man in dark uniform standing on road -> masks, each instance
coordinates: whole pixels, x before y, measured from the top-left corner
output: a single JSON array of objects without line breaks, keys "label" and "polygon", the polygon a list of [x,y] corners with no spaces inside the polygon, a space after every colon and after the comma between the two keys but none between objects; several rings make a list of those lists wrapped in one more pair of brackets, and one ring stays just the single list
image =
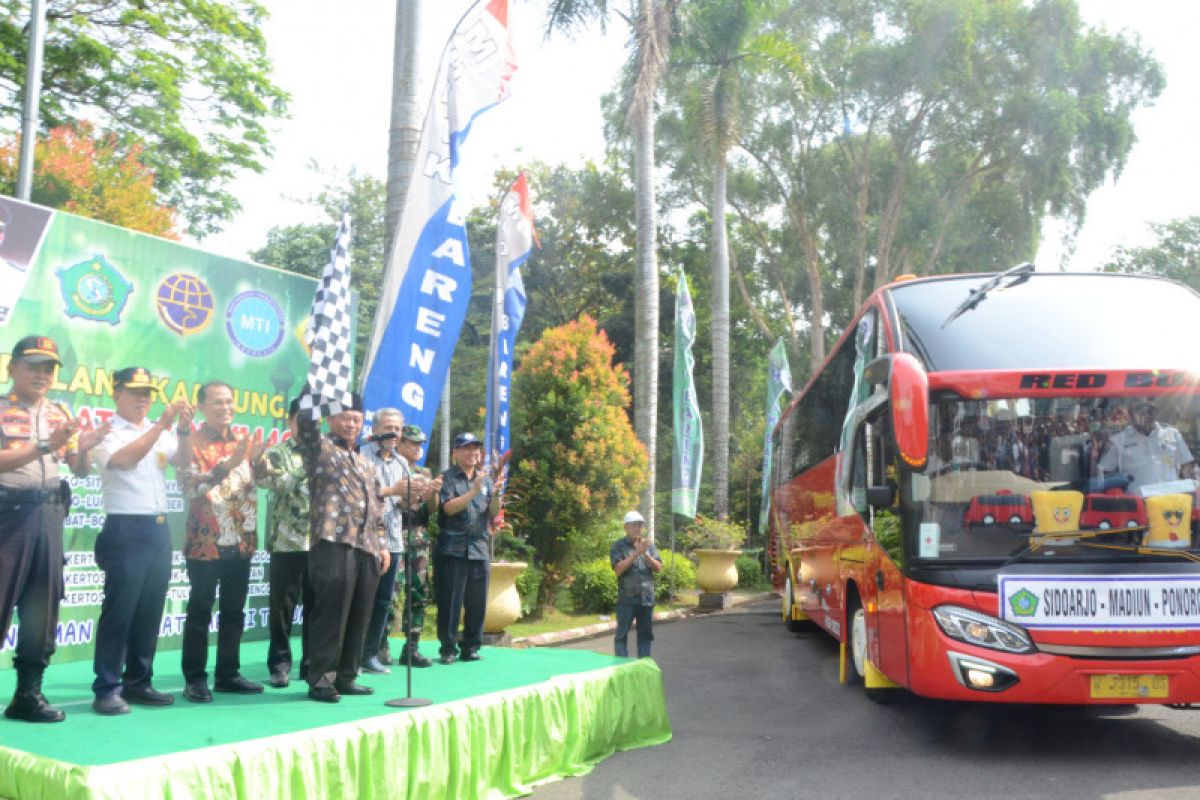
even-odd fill
[{"label": "man in dark uniform standing on road", "polygon": [[106,432],[106,428],[77,437],[78,423],[63,406],[46,398],[60,362],[56,343],[48,337],[30,336],[21,339],[12,350],[9,372],[12,379],[12,391],[0,400],[0,643],[7,632],[15,607],[19,612],[19,627],[14,665],[18,674],[16,693],[5,711],[5,717],[33,722],[59,722],[66,714],[50,705],[41,691],[43,674],[55,649],[55,637],[63,586],[63,521],[70,498],[69,487],[60,477],[60,463],[67,462],[75,471],[80,468],[79,447],[89,447]]}]

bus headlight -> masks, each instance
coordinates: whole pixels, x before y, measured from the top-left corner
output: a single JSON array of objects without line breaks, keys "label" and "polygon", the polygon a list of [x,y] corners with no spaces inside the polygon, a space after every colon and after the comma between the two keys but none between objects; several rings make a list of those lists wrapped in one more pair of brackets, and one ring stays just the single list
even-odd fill
[{"label": "bus headlight", "polygon": [[1017,626],[978,611],[955,605],[943,605],[934,608],[932,612],[942,631],[950,638],[981,647],[1013,653],[1033,653],[1036,648],[1026,631]]}]

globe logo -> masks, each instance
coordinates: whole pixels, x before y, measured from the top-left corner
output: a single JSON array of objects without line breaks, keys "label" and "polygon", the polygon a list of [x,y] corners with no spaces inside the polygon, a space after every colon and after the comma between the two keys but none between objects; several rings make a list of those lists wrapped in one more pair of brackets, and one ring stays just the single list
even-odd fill
[{"label": "globe logo", "polygon": [[276,351],[282,342],[285,329],[284,315],[280,306],[271,296],[259,291],[246,291],[235,296],[228,306],[226,316],[226,331],[234,345],[243,352],[253,357],[263,357]]},{"label": "globe logo", "polygon": [[62,267],[56,270],[67,316],[105,322],[112,325],[117,324],[133,287],[103,255],[97,255],[69,267]]},{"label": "globe logo", "polygon": [[168,328],[182,337],[196,334],[207,328],[213,318],[214,302],[213,297],[207,285],[198,277],[185,273],[177,273],[169,276],[159,285],[155,300],[155,305],[161,320]]}]

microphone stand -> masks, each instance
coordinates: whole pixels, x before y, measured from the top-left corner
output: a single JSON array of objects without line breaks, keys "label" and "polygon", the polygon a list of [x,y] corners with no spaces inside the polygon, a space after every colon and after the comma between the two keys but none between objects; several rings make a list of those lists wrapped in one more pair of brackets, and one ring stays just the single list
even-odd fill
[{"label": "microphone stand", "polygon": [[[412,668],[413,654],[410,648],[409,639],[412,629],[412,601],[411,603],[413,553],[412,524],[405,526],[405,552],[400,556],[404,559],[405,573],[404,629],[406,642],[404,651],[408,657],[404,659],[406,671],[406,697],[388,700],[384,704],[389,707],[412,708],[431,705],[433,701],[427,698],[412,697]],[[407,508],[411,518],[413,514],[412,493],[412,464],[408,465],[406,499]]]}]

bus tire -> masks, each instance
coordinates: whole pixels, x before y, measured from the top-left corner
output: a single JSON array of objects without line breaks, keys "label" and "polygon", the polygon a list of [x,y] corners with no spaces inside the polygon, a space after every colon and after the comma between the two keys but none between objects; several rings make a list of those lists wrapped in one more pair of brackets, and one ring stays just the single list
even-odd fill
[{"label": "bus tire", "polygon": [[867,655],[867,632],[865,611],[856,594],[850,594],[847,610],[847,626],[846,639],[847,661],[847,685],[862,687],[867,698],[877,704],[887,704],[896,698],[897,691],[893,689],[865,688],[864,684],[865,662]]},{"label": "bus tire", "polygon": [[785,625],[789,632],[796,633],[807,631],[810,623],[806,620],[795,620],[792,615],[795,604],[792,580],[793,572],[789,563],[786,568],[787,574],[783,591],[782,614]]}]

